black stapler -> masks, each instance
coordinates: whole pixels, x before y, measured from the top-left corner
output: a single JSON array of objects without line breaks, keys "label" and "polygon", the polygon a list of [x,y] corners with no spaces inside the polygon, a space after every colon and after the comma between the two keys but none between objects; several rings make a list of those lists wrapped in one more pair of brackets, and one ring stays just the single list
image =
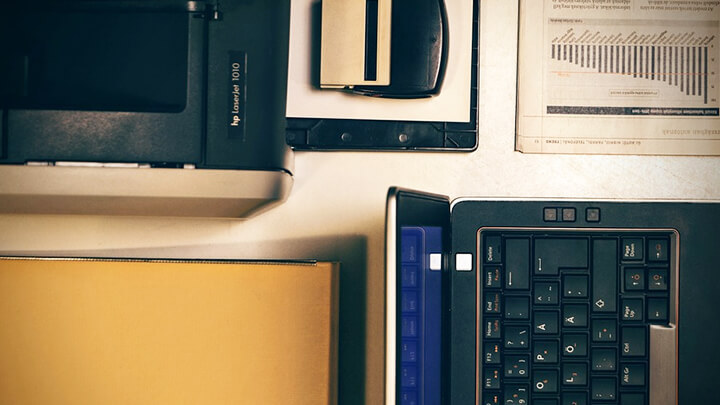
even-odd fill
[{"label": "black stapler", "polygon": [[322,0],[322,26],[320,82],[321,88],[339,88],[370,96],[394,98],[419,98],[432,96],[440,91],[446,63],[448,46],[447,17],[443,0]]}]

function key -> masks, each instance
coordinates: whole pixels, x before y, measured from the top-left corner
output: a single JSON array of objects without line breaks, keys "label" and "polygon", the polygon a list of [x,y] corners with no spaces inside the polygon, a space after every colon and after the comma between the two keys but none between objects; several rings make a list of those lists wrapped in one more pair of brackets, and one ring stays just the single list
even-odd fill
[{"label": "function key", "polygon": [[643,303],[642,299],[638,298],[628,298],[626,299],[622,299],[622,303],[621,314],[623,320],[628,321],[643,321]]},{"label": "function key", "polygon": [[598,320],[592,320],[592,334],[594,342],[616,342],[617,329],[616,320],[606,320],[600,319]]},{"label": "function key", "polygon": [[529,319],[529,297],[505,297],[505,319]]},{"label": "function key", "polygon": [[484,367],[484,372],[483,385],[484,389],[500,389],[500,369],[498,368]]},{"label": "function key", "polygon": [[502,272],[500,267],[496,266],[486,266],[484,269],[484,284],[485,288],[502,288],[501,279],[501,274]]},{"label": "function key", "polygon": [[559,284],[554,282],[535,282],[534,285],[534,303],[540,305],[548,305],[557,304],[559,299]]},{"label": "function key", "polygon": [[621,386],[645,386],[645,364],[624,364],[621,368]]},{"label": "function key", "polygon": [[415,391],[405,391],[407,392],[402,392],[400,395],[400,405],[415,405],[418,403],[417,396],[417,392]]},{"label": "function key", "polygon": [[663,322],[667,321],[668,317],[668,300],[665,298],[647,298],[647,319],[651,322],[656,321]]},{"label": "function key", "polygon": [[648,269],[648,290],[655,291],[667,291],[667,270],[663,269]]},{"label": "function key", "polygon": [[640,357],[645,356],[646,348],[646,332],[644,327],[621,327],[621,356],[626,357]]},{"label": "function key", "polygon": [[410,341],[406,342],[402,342],[401,347],[401,362],[413,362],[417,361],[417,342]]},{"label": "function key", "polygon": [[484,392],[483,395],[483,400],[482,405],[500,405],[500,397],[499,393],[488,392]]},{"label": "function key", "polygon": [[643,242],[642,238],[622,238],[622,256],[623,260],[632,261],[639,261],[643,259]]},{"label": "function key", "polygon": [[505,348],[511,349],[515,348],[520,349],[529,348],[529,326],[506,326],[504,332],[505,337],[504,342]]},{"label": "function key", "polygon": [[486,236],[484,239],[484,263],[499,263],[502,261],[501,240],[501,236]]},{"label": "function key", "polygon": [[575,334],[565,333],[562,338],[563,356],[570,357],[578,357],[587,356],[588,352],[588,342],[587,335],[583,334]]},{"label": "function key", "polygon": [[558,374],[556,370],[536,370],[533,374],[533,378],[532,382],[533,386],[533,392],[540,393],[556,393],[558,390]]},{"label": "function key", "polygon": [[584,298],[588,297],[588,275],[566,275],[563,279],[563,287],[564,285],[563,293],[564,297],[573,298],[571,297],[580,298]]},{"label": "function key", "polygon": [[533,353],[533,363],[558,363],[558,345],[557,341],[551,341],[535,340],[534,344]]},{"label": "function key", "polygon": [[484,348],[483,353],[483,360],[485,364],[500,364],[500,343],[491,343],[485,342],[483,348]]},{"label": "function key", "polygon": [[534,323],[533,325],[535,334],[557,334],[559,327],[558,313],[554,311],[534,311]]},{"label": "function key", "polygon": [[668,259],[668,240],[664,238],[649,238],[648,241],[648,261],[657,262],[666,262]]},{"label": "function key", "polygon": [[611,401],[617,399],[616,386],[616,380],[613,378],[593,378],[591,383],[592,385],[591,392],[591,396],[592,400],[605,401]]},{"label": "function key", "polygon": [[411,388],[417,386],[417,367],[408,366],[406,367],[402,367],[400,372],[401,376],[401,387],[406,388]]},{"label": "function key", "polygon": [[645,270],[642,268],[625,268],[624,271],[625,272],[624,281],[625,291],[640,291],[645,289]]}]

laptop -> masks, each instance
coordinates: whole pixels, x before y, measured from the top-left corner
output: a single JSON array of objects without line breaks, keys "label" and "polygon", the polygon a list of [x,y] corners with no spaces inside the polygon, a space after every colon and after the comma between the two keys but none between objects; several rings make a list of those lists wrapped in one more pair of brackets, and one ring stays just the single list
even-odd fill
[{"label": "laptop", "polygon": [[681,202],[622,202],[563,200],[488,200],[464,198],[451,202],[444,196],[394,188],[390,189],[387,202],[386,291],[386,404],[571,405],[611,404],[638,405],[707,404],[720,402],[720,392],[712,388],[720,355],[711,345],[720,338],[717,309],[720,303],[712,274],[717,267],[717,231],[720,227],[720,204]]}]

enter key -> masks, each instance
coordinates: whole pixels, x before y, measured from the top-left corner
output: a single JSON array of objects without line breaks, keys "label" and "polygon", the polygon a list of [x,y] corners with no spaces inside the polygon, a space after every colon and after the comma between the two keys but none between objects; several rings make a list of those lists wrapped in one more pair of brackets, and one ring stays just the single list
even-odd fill
[{"label": "enter key", "polygon": [[574,268],[587,269],[588,265],[588,240],[584,238],[538,238],[534,240],[534,273],[538,275],[558,275],[561,268]]}]

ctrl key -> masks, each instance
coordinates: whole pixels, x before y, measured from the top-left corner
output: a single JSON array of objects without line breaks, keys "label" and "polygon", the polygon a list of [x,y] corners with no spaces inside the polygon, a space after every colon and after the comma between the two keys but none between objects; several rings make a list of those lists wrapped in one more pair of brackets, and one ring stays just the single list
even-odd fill
[{"label": "ctrl key", "polygon": [[644,327],[621,327],[621,356],[626,357],[638,357],[645,356],[646,346],[646,332]]}]

